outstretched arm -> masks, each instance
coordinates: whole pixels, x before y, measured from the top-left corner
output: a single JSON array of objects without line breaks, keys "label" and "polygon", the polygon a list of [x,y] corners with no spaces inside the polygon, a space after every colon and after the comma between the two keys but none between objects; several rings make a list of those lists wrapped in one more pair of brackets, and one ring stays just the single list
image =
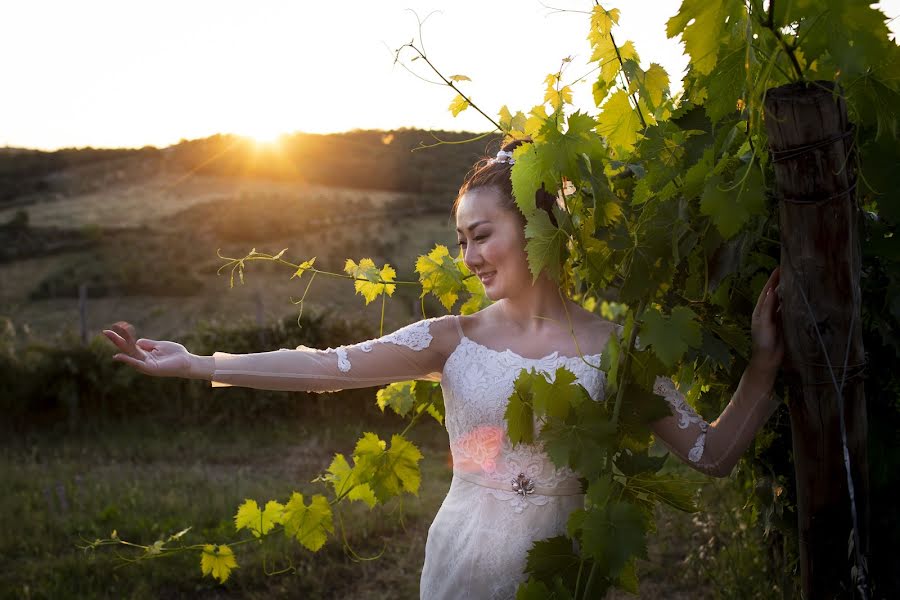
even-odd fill
[{"label": "outstretched arm", "polygon": [[773,384],[784,354],[778,286],[781,269],[775,268],[761,291],[751,319],[752,356],[730,401],[721,414],[713,423],[707,423],[686,403],[684,395],[677,390],[669,378],[657,377],[654,391],[664,397],[673,408],[673,415],[656,421],[651,425],[657,437],[675,454],[689,465],[700,471],[723,478],[729,474],[758,431],[776,409],[779,401],[773,395]]},{"label": "outstretched arm", "polygon": [[[215,353],[211,356],[199,356],[188,353],[179,343],[139,339],[129,353],[113,357],[148,374],[207,379],[216,387],[238,386],[272,390],[320,392],[384,385],[392,382],[416,379],[439,380],[445,360],[459,341],[452,315],[419,320],[379,338],[350,345],[322,350],[303,346],[291,349],[245,354]],[[178,358],[178,367],[163,369],[161,359],[171,362]],[[129,348],[111,337],[120,348]]]}]

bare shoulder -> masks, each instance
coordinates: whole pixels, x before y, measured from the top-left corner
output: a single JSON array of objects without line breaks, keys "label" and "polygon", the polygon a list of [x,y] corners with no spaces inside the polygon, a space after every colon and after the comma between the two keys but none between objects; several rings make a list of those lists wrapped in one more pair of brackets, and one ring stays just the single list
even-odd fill
[{"label": "bare shoulder", "polygon": [[578,311],[578,319],[572,314],[574,328],[579,334],[578,336],[586,348],[585,352],[594,353],[602,353],[606,348],[607,343],[611,337],[620,335],[622,326],[601,316],[579,307]]}]

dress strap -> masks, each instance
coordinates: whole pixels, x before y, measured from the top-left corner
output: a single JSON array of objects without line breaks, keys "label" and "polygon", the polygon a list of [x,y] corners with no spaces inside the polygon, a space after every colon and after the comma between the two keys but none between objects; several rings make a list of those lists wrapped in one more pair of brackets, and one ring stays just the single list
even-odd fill
[{"label": "dress strap", "polygon": [[455,324],[460,336],[460,340],[464,337],[466,337],[461,326],[460,320],[460,316],[458,315],[454,315],[454,320]]}]

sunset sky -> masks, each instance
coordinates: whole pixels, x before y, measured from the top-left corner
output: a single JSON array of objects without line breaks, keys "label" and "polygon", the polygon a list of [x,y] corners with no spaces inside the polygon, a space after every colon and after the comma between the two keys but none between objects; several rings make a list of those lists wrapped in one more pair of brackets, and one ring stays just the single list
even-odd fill
[{"label": "sunset sky", "polygon": [[[570,83],[589,72],[587,35],[591,1],[457,0],[450,2],[403,0],[324,2],[260,0],[237,2],[222,0],[128,0],[28,0],[0,5],[0,76],[4,85],[0,100],[0,145],[51,149],[76,146],[113,147],[163,146],[220,132],[271,138],[287,131],[334,132],[355,129],[411,127],[481,131],[492,127],[471,108],[454,119],[447,109],[454,95],[450,89],[423,82],[393,62],[393,50],[419,36],[412,8],[423,18],[436,9],[424,25],[424,44],[429,58],[445,75],[464,74],[473,79],[461,85],[491,117],[504,105],[526,112],[542,100],[545,74],[558,70],[562,57],[574,56],[562,79]],[[617,41],[633,40],[646,68],[652,61],[664,65],[677,88],[687,60],[678,41],[665,39],[665,21],[677,12],[680,0],[623,0],[603,6],[622,11]],[[575,104],[596,113],[589,95],[593,74],[576,87]],[[435,76],[408,49],[400,56],[411,69],[432,80]],[[890,0],[879,5],[889,17],[900,15],[900,0]],[[553,7],[582,12],[558,13]],[[889,25],[897,33],[897,20]]]}]

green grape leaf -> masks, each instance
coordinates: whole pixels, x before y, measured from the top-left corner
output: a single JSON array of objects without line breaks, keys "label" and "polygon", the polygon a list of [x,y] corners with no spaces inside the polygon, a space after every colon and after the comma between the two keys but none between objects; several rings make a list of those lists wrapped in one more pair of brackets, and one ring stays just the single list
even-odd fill
[{"label": "green grape leaf", "polygon": [[626,91],[618,90],[611,95],[603,105],[601,112],[597,119],[596,131],[607,140],[608,144],[620,154],[626,154],[632,150],[639,138],[639,132],[642,126],[638,115],[631,105]]},{"label": "green grape leaf", "polygon": [[607,567],[610,574],[616,578],[632,557],[647,558],[646,534],[648,525],[644,515],[639,508],[628,502],[612,501],[601,508],[588,511],[582,522],[583,533],[582,537],[584,553]]},{"label": "green grape leaf", "polygon": [[641,473],[656,473],[662,468],[669,454],[667,454],[657,457],[652,457],[646,452],[640,453],[636,453],[626,450],[619,454],[614,462],[621,472],[627,476],[631,476]]},{"label": "green grape leaf", "polygon": [[575,552],[573,540],[563,535],[535,541],[527,553],[525,572],[542,581],[549,582],[553,581],[554,577],[561,577],[566,586],[574,589],[578,573],[581,557]]},{"label": "green grape leaf", "polygon": [[398,434],[392,436],[390,448],[373,433],[368,432],[358,441],[354,455],[354,461],[360,468],[360,479],[368,483],[379,502],[383,503],[405,491],[417,495],[421,478],[418,463],[423,457],[420,451],[411,443]]},{"label": "green grape leaf", "polygon": [[890,48],[897,43],[889,39],[890,31],[886,24],[887,18],[882,10],[864,2],[840,1],[827,4],[825,9],[820,3],[799,3],[795,15],[804,17],[800,22],[797,35],[802,41],[801,46],[809,60],[814,60],[826,54],[835,67],[841,78],[856,84],[855,78],[869,71],[873,65],[891,61]]},{"label": "green grape leaf", "polygon": [[308,549],[315,552],[321,549],[327,539],[327,533],[334,533],[333,517],[329,502],[323,495],[315,494],[308,505],[305,504],[303,495],[294,491],[284,510],[284,526],[287,537],[295,539]]},{"label": "green grape leaf", "polygon": [[619,488],[622,487],[617,484],[613,486],[612,476],[610,472],[606,472],[596,479],[590,482],[587,488],[585,496],[588,502],[587,506],[600,507],[606,505],[614,492],[614,487]]},{"label": "green grape leaf", "polygon": [[639,583],[636,570],[636,559],[632,559],[627,561],[620,574],[617,581],[619,587],[629,593],[637,595],[639,591]]},{"label": "green grape leaf", "polygon": [[727,239],[732,237],[742,229],[753,215],[763,214],[765,210],[765,202],[764,189],[759,171],[752,164],[738,170],[734,178],[741,183],[729,185],[727,190],[723,188],[724,181],[722,175],[713,175],[707,180],[701,200],[700,208],[701,214],[710,216],[722,236]]},{"label": "green grape leaf", "polygon": [[534,414],[533,410],[534,384],[538,378],[543,379],[542,375],[538,372],[522,369],[515,380],[513,393],[508,400],[504,415],[507,422],[507,434],[513,445],[520,443],[532,444],[534,436]]},{"label": "green grape leaf", "polygon": [[574,600],[572,594],[563,583],[560,577],[556,576],[549,587],[544,581],[540,581],[532,577],[520,585],[517,591],[516,600]]},{"label": "green grape leaf", "polygon": [[499,123],[502,130],[508,133],[520,133],[524,135],[526,121],[526,117],[520,110],[513,116],[506,105],[504,105],[499,112]]},{"label": "green grape leaf", "polygon": [[354,471],[341,453],[336,453],[334,458],[327,470],[327,474],[321,479],[332,484],[336,498],[340,497],[346,492],[346,498],[352,501],[362,501],[371,508],[378,502],[369,484],[360,481],[359,470]]},{"label": "green grape leaf", "polygon": [[449,106],[449,109],[454,117],[458,116],[458,114],[465,110],[470,106],[469,101],[464,98],[460,93],[454,99]]},{"label": "green grape leaf", "polygon": [[620,15],[620,10],[615,8],[608,11],[597,3],[592,9],[590,23],[590,30],[587,38],[592,46],[597,44],[609,37],[613,25],[618,23]]},{"label": "green grape leaf", "polygon": [[646,389],[635,382],[629,382],[624,390],[623,401],[619,414],[620,444],[623,448],[628,449],[636,453],[645,451],[649,445],[651,432],[648,425],[654,421],[672,415],[671,409],[666,400],[662,397]]},{"label": "green grape leaf", "polygon": [[699,347],[701,343],[701,329],[696,320],[697,315],[687,307],[679,306],[673,309],[669,317],[664,316],[656,308],[648,308],[643,315],[643,322],[639,335],[643,347],[651,346],[654,352],[666,366],[671,367],[682,357],[689,347]]},{"label": "green grape leaf", "polygon": [[702,341],[701,350],[702,354],[710,359],[715,367],[721,369],[729,369],[733,360],[727,344],[708,331],[704,329],[702,333]]},{"label": "green grape leaf", "polygon": [[450,254],[449,250],[446,246],[438,244],[426,255],[420,255],[416,261],[415,270],[419,275],[419,279],[422,289],[420,297],[424,297],[427,293],[432,293],[449,312],[459,297],[459,292],[464,289],[463,276],[457,263]]},{"label": "green grape leaf", "polygon": [[621,355],[621,344],[617,334],[614,332],[609,338],[602,354],[600,368],[606,373],[605,392],[608,397],[614,396],[618,387],[618,373]]},{"label": "green grape leaf", "polygon": [[217,580],[221,583],[225,583],[229,577],[232,570],[238,567],[236,559],[231,548],[226,545],[219,545],[205,544],[201,552],[201,570],[203,575],[209,575]]},{"label": "green grape leaf", "polygon": [[417,381],[414,384],[416,407],[418,413],[424,408],[438,423],[443,424],[445,413],[445,406],[442,391],[439,384],[434,382]]},{"label": "green grape leaf", "polygon": [[528,215],[536,211],[536,200],[535,195],[545,182],[545,178],[549,172],[552,165],[552,160],[548,158],[547,153],[543,145],[533,144],[522,144],[513,151],[515,162],[511,171],[511,180],[515,202],[523,215]]},{"label": "green grape leaf", "polygon": [[714,71],[710,76],[708,82],[709,97],[704,101],[704,107],[711,122],[716,123],[729,114],[737,111],[737,100],[746,98],[746,44],[741,40],[737,40],[733,43],[722,48],[722,52]]},{"label": "green grape leaf", "polygon": [[651,63],[650,67],[645,71],[641,69],[638,62],[634,60],[629,60],[624,63],[623,69],[628,78],[631,92],[636,91],[649,107],[656,108],[661,106],[669,91],[669,76],[663,67],[657,63]]},{"label": "green grape leaf", "polygon": [[267,533],[277,524],[282,522],[283,505],[275,501],[270,501],[265,505],[265,509],[262,512],[255,500],[247,499],[239,508],[234,518],[236,530],[249,529],[253,535],[257,538]]},{"label": "green grape leaf", "polygon": [[569,467],[590,480],[599,475],[605,468],[605,458],[616,431],[616,426],[611,423],[609,416],[603,403],[592,401],[581,403],[575,406],[566,419],[548,418],[540,430],[539,438],[543,441],[546,453],[553,463],[559,468]]},{"label": "green grape leaf", "polygon": [[700,75],[709,74],[716,65],[720,40],[726,25],[726,17],[733,21],[737,17],[738,9],[729,6],[729,2],[708,2],[704,0],[683,0],[679,12],[668,20],[666,29],[667,37],[672,38],[681,33],[686,52],[691,58],[690,68]]},{"label": "green grape leaf", "polygon": [[376,403],[383,413],[388,405],[397,414],[405,417],[413,407],[416,399],[414,386],[416,382],[410,381],[397,382],[392,383],[376,392]]},{"label": "green grape leaf", "polygon": [[576,383],[576,375],[563,366],[559,366],[555,372],[554,380],[551,384],[545,377],[534,378],[532,390],[534,414],[538,417],[548,416],[565,419],[568,415],[571,407],[575,407],[585,400],[587,392],[581,385]]},{"label": "green grape leaf", "polygon": [[710,147],[705,150],[703,155],[700,160],[689,168],[685,173],[683,177],[683,184],[681,190],[681,194],[685,199],[690,200],[699,196],[703,191],[705,182],[713,167],[714,157],[714,149]]},{"label": "green grape leaf", "polygon": [[563,264],[567,253],[566,244],[568,237],[563,230],[553,225],[545,210],[536,210],[528,216],[525,231],[525,236],[528,240],[526,247],[529,268],[535,283],[541,271],[546,269],[547,273],[553,280],[558,281],[560,277]]},{"label": "green grape leaf", "polygon": [[365,299],[367,305],[384,292],[391,297],[397,285],[389,283],[397,276],[395,270],[387,263],[380,271],[370,258],[362,258],[358,265],[351,259],[347,259],[343,270],[355,279],[354,284],[356,292],[361,294]]},{"label": "green grape leaf", "polygon": [[545,93],[544,102],[549,103],[555,111],[561,111],[563,104],[572,104],[572,90],[570,86],[564,86],[557,88],[559,81],[559,75],[555,73],[550,73],[545,79],[546,86]]}]

